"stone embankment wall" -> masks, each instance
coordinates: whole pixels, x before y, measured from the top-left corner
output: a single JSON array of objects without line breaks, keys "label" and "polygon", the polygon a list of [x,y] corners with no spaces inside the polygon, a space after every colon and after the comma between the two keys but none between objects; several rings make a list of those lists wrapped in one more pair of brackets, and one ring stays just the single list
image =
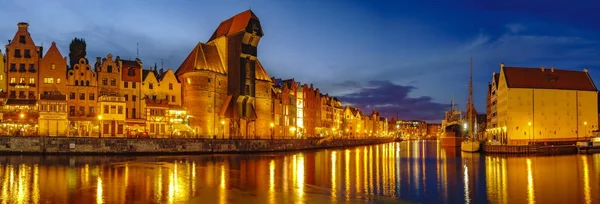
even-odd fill
[{"label": "stone embankment wall", "polygon": [[120,138],[94,138],[72,137],[11,137],[0,137],[0,152],[6,154],[10,153],[17,154],[28,153],[51,154],[184,154],[207,153],[232,153],[255,152],[289,151],[313,149],[342,147],[353,146],[379,144],[393,141],[391,139],[386,138],[360,139],[332,139],[324,141],[319,141],[319,139],[258,139],[252,140],[238,139],[234,140],[224,139],[142,139]]}]

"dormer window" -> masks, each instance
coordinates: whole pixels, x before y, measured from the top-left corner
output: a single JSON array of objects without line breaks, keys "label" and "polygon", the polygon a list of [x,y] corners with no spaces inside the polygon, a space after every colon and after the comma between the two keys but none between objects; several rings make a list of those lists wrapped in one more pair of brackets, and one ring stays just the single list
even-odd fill
[{"label": "dormer window", "polygon": [[112,65],[108,65],[107,67],[107,71],[108,73],[112,73],[112,69],[113,69]]}]

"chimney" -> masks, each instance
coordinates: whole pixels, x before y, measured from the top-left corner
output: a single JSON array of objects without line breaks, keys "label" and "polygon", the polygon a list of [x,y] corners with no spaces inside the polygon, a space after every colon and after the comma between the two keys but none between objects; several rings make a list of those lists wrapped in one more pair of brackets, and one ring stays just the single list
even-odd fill
[{"label": "chimney", "polygon": [[541,71],[544,72],[545,70],[544,66],[541,66]]},{"label": "chimney", "polygon": [[554,67],[552,65],[551,70],[551,72],[554,72]]},{"label": "chimney", "polygon": [[28,23],[26,22],[20,22],[16,25],[18,25],[18,31],[27,31],[28,29]]}]

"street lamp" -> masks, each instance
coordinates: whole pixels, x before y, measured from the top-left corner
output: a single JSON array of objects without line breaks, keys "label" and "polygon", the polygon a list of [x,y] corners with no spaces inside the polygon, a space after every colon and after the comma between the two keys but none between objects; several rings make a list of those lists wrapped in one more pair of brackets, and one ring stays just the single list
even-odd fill
[{"label": "street lamp", "polygon": [[273,139],[273,132],[274,124],[272,121],[270,124],[271,135],[271,139]]},{"label": "street lamp", "polygon": [[99,123],[99,138],[103,137],[102,136],[102,126],[101,128],[102,122],[102,115],[98,115],[98,118],[97,116]]},{"label": "street lamp", "polygon": [[21,122],[21,131],[20,129],[21,133],[21,136],[25,136],[24,125],[24,119],[25,115],[24,113],[20,113],[19,118],[20,116]]},{"label": "street lamp", "polygon": [[584,121],[584,135],[585,133],[584,137],[587,137],[587,121]]},{"label": "street lamp", "polygon": [[531,127],[532,123],[530,122],[528,122],[529,130],[530,132],[528,136],[530,140],[530,144],[531,142],[531,140],[533,136],[531,135],[533,135]]},{"label": "street lamp", "polygon": [[224,120],[220,120],[222,121],[220,122],[222,126],[222,139],[224,139],[225,128],[224,130],[225,121]]}]

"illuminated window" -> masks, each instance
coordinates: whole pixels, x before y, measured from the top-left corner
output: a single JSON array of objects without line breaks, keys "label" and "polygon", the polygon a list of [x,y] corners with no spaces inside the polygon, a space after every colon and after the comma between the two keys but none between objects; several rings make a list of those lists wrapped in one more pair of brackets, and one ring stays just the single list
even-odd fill
[{"label": "illuminated window", "polygon": [[16,83],[16,78],[15,77],[11,77],[10,79],[10,83]]},{"label": "illuminated window", "polygon": [[56,83],[59,84],[60,84],[60,78],[57,78]]},{"label": "illuminated window", "polygon": [[20,83],[25,83],[25,79],[26,78],[22,77],[21,76],[19,84]]},{"label": "illuminated window", "polygon": [[50,84],[54,83],[53,78],[46,77],[45,79],[44,77],[44,83],[46,84]]},{"label": "illuminated window", "polygon": [[191,84],[191,78],[189,76],[186,80],[188,84]]},{"label": "illuminated window", "polygon": [[51,65],[51,69],[54,70],[55,68],[55,64],[53,62]]},{"label": "illuminated window", "polygon": [[116,79],[111,79],[110,84],[111,82],[111,86],[116,86]]}]

